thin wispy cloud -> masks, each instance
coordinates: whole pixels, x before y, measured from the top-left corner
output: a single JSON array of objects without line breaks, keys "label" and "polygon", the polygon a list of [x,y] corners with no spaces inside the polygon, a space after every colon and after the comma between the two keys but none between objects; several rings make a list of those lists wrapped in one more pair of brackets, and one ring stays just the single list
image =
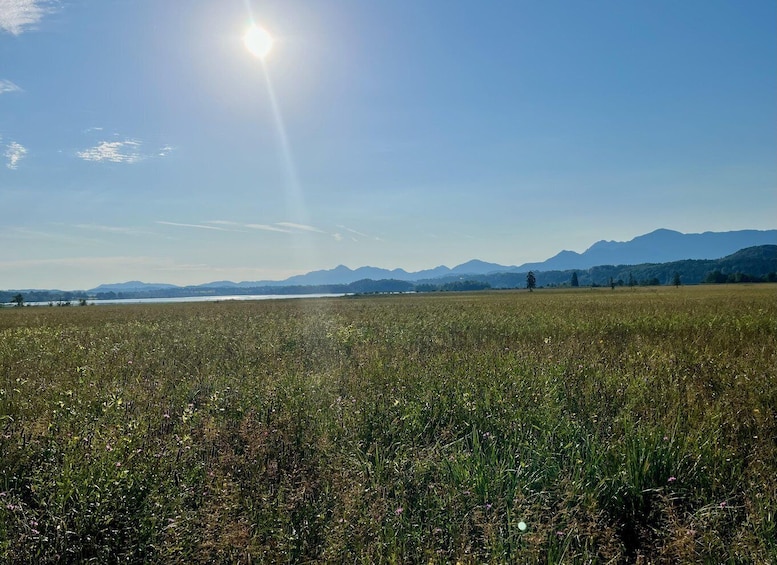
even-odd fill
[{"label": "thin wispy cloud", "polygon": [[[378,241],[383,241],[380,237],[374,236],[369,235],[354,229],[347,227],[348,226],[338,224],[337,227],[349,233],[351,241],[357,242],[361,239],[368,239]],[[337,240],[340,241],[342,238]]]},{"label": "thin wispy cloud", "polygon": [[53,11],[53,5],[55,2],[51,0],[0,0],[0,30],[10,33],[14,35],[18,35],[28,30],[34,26],[42,19],[44,15]]},{"label": "thin wispy cloud", "polygon": [[20,161],[25,157],[28,152],[26,148],[17,142],[12,142],[7,145],[4,154],[7,161],[6,163],[7,169],[16,170]]},{"label": "thin wispy cloud", "polygon": [[326,232],[315,227],[311,226],[286,222],[280,222],[273,224],[245,223],[240,223],[232,221],[220,220],[213,220],[204,223],[213,225],[232,226],[236,228],[265,231],[290,234],[302,231],[326,234]]},{"label": "thin wispy cloud", "polygon": [[59,238],[60,235],[48,232],[21,227],[15,227],[11,226],[0,230],[0,242],[4,239],[23,240],[55,240]]},{"label": "thin wispy cloud", "polygon": [[22,88],[17,85],[9,80],[0,79],[0,94],[16,92],[22,92]]},{"label": "thin wispy cloud", "polygon": [[370,238],[370,236],[361,232],[343,225],[339,224],[338,223],[337,227],[349,232],[349,233],[365,238]]},{"label": "thin wispy cloud", "polygon": [[170,226],[177,227],[200,229],[226,232],[235,231],[235,230],[228,229],[221,227],[211,225],[199,224],[181,223],[177,222],[161,221],[156,221],[157,224]]},{"label": "thin wispy cloud", "polygon": [[246,229],[252,229],[288,233],[292,233],[288,230],[279,228],[271,225],[259,224],[245,224],[232,221],[222,220],[211,220],[205,222],[205,224],[223,226],[228,226],[234,228],[232,231],[238,231],[242,232]]},{"label": "thin wispy cloud", "polygon": [[94,244],[103,242],[105,238],[73,231],[73,226],[62,224],[49,224],[37,229],[33,229],[22,227],[11,226],[0,229],[0,249],[6,240],[20,240],[34,242],[54,242],[58,244],[66,243],[76,245]]},{"label": "thin wispy cloud", "polygon": [[313,226],[308,225],[289,222],[280,222],[275,225],[287,228],[290,228],[294,230],[310,232],[319,233],[325,234],[325,231]]},{"label": "thin wispy cloud", "polygon": [[260,224],[246,224],[245,227],[250,229],[267,231],[283,233],[292,233],[292,230],[286,229],[272,225]]},{"label": "thin wispy cloud", "polygon": [[92,231],[122,235],[148,235],[152,232],[135,228],[116,226],[111,226],[95,224],[77,224],[72,227],[81,230],[88,231]]},{"label": "thin wispy cloud", "polygon": [[175,148],[174,147],[169,145],[164,145],[166,146],[161,147],[158,152],[157,155],[159,157],[165,157],[169,156],[171,152],[173,152]]},{"label": "thin wispy cloud", "polygon": [[207,224],[221,225],[232,226],[238,226],[242,225],[236,222],[232,221],[220,220],[210,220],[205,222]]},{"label": "thin wispy cloud", "polygon": [[[225,220],[210,220],[203,223],[203,227],[208,227],[214,230],[216,226],[222,226],[221,230],[228,231],[235,231],[244,232],[247,230],[254,230],[288,234],[311,233],[330,235],[340,242],[342,235],[338,233],[331,233],[317,227],[310,225],[288,222],[279,222],[271,224],[249,223],[242,223]],[[192,227],[196,224],[180,224]],[[228,227],[234,229],[226,229]]]},{"label": "thin wispy cloud", "polygon": [[104,141],[93,147],[77,153],[78,157],[86,161],[97,162],[108,162],[133,164],[142,161],[145,157],[139,152],[140,142],[132,140],[126,141]]},{"label": "thin wispy cloud", "polygon": [[41,226],[40,229],[32,229],[24,227],[12,226],[0,228],[0,248],[2,248],[4,240],[53,241],[59,243],[67,242],[79,245],[89,245],[105,243],[107,235],[114,235],[120,237],[140,237],[147,236],[158,237],[156,233],[149,229],[134,227],[93,224],[72,224],[60,222],[52,222]]},{"label": "thin wispy cloud", "polygon": [[[147,159],[157,157],[167,157],[175,149],[171,146],[167,145],[163,146],[158,150],[151,153],[147,153],[142,150],[143,144],[137,140],[130,139],[122,141],[102,141],[96,145],[82,151],[77,152],[77,156],[85,161],[96,162],[107,162],[129,164],[135,164]],[[100,131],[101,128],[89,128],[95,131]]]},{"label": "thin wispy cloud", "polygon": [[[331,236],[335,241],[340,242],[344,240],[346,236],[352,241],[357,242],[366,239],[381,241],[378,237],[368,235],[342,225],[336,226],[347,233],[345,234],[338,232],[330,232],[315,226],[311,225],[292,222],[278,222],[273,224],[235,224],[240,225],[244,228],[291,234],[310,233],[326,235]],[[231,222],[214,222],[207,223],[225,223],[234,224]]]}]

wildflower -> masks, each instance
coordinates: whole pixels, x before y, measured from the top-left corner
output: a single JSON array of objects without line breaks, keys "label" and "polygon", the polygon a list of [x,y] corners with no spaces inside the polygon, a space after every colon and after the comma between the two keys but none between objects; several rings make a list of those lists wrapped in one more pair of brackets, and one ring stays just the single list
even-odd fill
[{"label": "wildflower", "polygon": [[721,501],[719,505],[720,508],[725,508],[727,505],[726,501]]},{"label": "wildflower", "polygon": [[115,466],[118,468],[120,468],[122,464],[120,463],[122,462],[116,462]]},{"label": "wildflower", "polygon": [[523,532],[524,531],[527,529],[527,526],[525,522],[522,521],[518,523],[518,529]]},{"label": "wildflower", "polygon": [[667,480],[667,482],[671,483],[676,481],[677,480],[675,476],[670,476]]},{"label": "wildflower", "polygon": [[395,513],[398,516],[402,514],[404,510],[402,506],[396,508]]},{"label": "wildflower", "polygon": [[486,510],[490,510],[492,507],[492,503],[487,503],[485,506]]},{"label": "wildflower", "polygon": [[559,530],[559,531],[556,532],[556,535],[559,537],[564,537],[565,533],[564,532]]}]

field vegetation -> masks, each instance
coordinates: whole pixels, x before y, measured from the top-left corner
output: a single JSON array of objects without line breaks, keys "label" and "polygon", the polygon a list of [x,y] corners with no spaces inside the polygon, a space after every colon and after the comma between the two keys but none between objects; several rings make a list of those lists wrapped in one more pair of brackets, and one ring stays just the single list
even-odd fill
[{"label": "field vegetation", "polygon": [[59,308],[8,308],[0,310],[0,561],[11,563],[584,563],[777,563],[777,286],[739,286],[512,291],[265,301]]}]

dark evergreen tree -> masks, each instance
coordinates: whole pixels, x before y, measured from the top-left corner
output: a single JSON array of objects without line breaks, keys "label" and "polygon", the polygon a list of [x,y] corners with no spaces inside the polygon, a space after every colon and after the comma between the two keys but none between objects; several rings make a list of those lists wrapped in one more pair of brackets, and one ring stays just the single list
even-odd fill
[{"label": "dark evergreen tree", "polygon": [[577,272],[573,272],[570,283],[571,287],[579,287],[579,282]]},{"label": "dark evergreen tree", "polygon": [[674,286],[678,287],[682,284],[681,281],[680,276],[678,272],[675,272],[673,276],[672,283]]},{"label": "dark evergreen tree", "polygon": [[526,277],[526,288],[531,292],[535,287],[536,289],[536,279],[534,274],[533,271],[529,271]]}]

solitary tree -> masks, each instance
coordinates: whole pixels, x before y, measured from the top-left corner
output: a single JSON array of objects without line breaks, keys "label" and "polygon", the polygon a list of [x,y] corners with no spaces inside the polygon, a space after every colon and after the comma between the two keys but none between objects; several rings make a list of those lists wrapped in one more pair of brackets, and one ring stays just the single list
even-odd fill
[{"label": "solitary tree", "polygon": [[534,273],[531,271],[529,271],[526,277],[526,288],[531,292],[535,287],[536,289],[536,279]]},{"label": "solitary tree", "polygon": [[17,294],[12,298],[12,302],[18,307],[22,307],[24,305],[24,301],[23,296],[22,294]]},{"label": "solitary tree", "polygon": [[678,272],[675,272],[673,276],[672,283],[674,286],[678,287],[682,284],[681,281],[680,276]]},{"label": "solitary tree", "polygon": [[572,286],[570,287],[579,287],[579,283],[578,276],[576,272],[573,272],[570,285]]},{"label": "solitary tree", "polygon": [[633,287],[637,284],[635,279],[632,273],[630,271],[629,276],[628,285],[629,287]]}]

